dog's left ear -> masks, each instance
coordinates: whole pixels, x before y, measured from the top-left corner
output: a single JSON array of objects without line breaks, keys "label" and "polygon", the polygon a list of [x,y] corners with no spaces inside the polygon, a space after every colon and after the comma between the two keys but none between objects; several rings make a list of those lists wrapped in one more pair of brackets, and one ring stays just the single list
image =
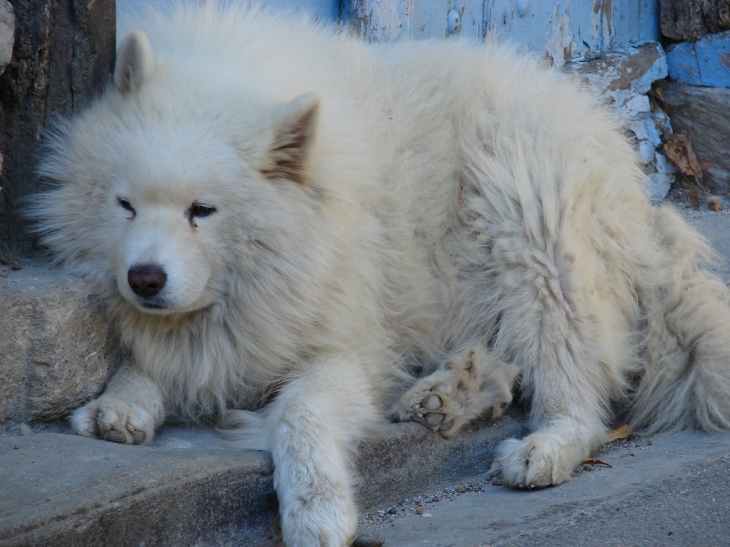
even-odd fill
[{"label": "dog's left ear", "polygon": [[151,75],[155,68],[155,60],[150,43],[146,35],[140,31],[132,31],[123,41],[117,51],[114,78],[115,86],[120,93],[125,94],[137,89],[142,85],[143,81]]},{"label": "dog's left ear", "polygon": [[275,115],[273,124],[274,135],[260,171],[269,179],[286,179],[302,184],[307,184],[307,162],[310,150],[315,138],[320,104],[320,97],[315,93],[307,93],[297,97],[282,107]]}]

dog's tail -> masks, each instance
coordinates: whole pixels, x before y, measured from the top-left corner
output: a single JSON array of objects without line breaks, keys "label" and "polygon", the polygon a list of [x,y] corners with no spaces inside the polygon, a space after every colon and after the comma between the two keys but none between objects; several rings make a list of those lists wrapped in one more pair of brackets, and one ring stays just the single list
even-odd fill
[{"label": "dog's tail", "polygon": [[708,272],[699,270],[698,264],[712,262],[716,258],[706,241],[675,212],[669,206],[656,209],[656,227],[669,258],[663,265],[662,271],[655,273],[657,282],[646,299],[646,311],[647,333],[644,358],[645,369],[634,397],[632,415],[632,427],[649,432],[697,428],[708,431],[730,430],[730,290],[720,279]]},{"label": "dog's tail", "polygon": [[233,441],[241,448],[256,450],[270,450],[270,445],[267,433],[267,421],[266,410],[256,412],[240,410],[228,410],[220,418],[216,426],[217,432],[229,440]]}]

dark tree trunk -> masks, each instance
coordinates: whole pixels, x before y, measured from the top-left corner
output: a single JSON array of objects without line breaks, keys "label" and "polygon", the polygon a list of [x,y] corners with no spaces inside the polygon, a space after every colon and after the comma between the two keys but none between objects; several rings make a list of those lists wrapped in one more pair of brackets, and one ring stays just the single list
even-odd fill
[{"label": "dark tree trunk", "polygon": [[38,191],[39,183],[34,173],[40,153],[39,142],[48,123],[58,116],[67,116],[82,109],[107,83],[113,68],[115,49],[116,0],[12,0],[16,20],[15,41],[12,60],[0,78],[0,152],[4,158],[0,187],[0,240],[13,250],[31,251],[33,238],[29,231],[29,222],[21,217],[23,198]]}]

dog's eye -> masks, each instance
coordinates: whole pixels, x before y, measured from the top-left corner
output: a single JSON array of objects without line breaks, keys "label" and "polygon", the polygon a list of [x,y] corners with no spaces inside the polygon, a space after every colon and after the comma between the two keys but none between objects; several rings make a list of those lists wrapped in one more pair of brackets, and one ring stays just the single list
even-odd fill
[{"label": "dog's eye", "polygon": [[198,202],[194,202],[188,210],[187,213],[188,220],[190,221],[191,225],[196,226],[194,220],[197,218],[203,218],[211,215],[218,210],[214,207],[204,204]]},{"label": "dog's eye", "polygon": [[129,201],[123,198],[119,197],[117,197],[117,201],[120,206],[131,213],[130,219],[135,217],[133,216],[137,215],[135,210],[131,205]]}]

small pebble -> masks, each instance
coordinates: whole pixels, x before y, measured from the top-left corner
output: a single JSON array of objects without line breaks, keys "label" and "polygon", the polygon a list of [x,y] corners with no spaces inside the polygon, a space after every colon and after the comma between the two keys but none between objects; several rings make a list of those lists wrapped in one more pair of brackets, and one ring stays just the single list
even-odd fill
[{"label": "small pebble", "polygon": [[462,493],[466,492],[466,486],[462,484],[458,484],[460,485],[457,485],[456,490],[458,493]]},{"label": "small pebble", "polygon": [[423,519],[424,518],[431,518],[432,516],[432,514],[430,513],[425,513],[421,515]]},{"label": "small pebble", "polygon": [[425,509],[422,507],[420,506],[416,508],[416,514],[421,515],[422,515],[425,513]]},{"label": "small pebble", "polygon": [[385,543],[385,539],[382,535],[371,533],[367,533],[359,536],[353,541],[352,547],[382,547]]}]

